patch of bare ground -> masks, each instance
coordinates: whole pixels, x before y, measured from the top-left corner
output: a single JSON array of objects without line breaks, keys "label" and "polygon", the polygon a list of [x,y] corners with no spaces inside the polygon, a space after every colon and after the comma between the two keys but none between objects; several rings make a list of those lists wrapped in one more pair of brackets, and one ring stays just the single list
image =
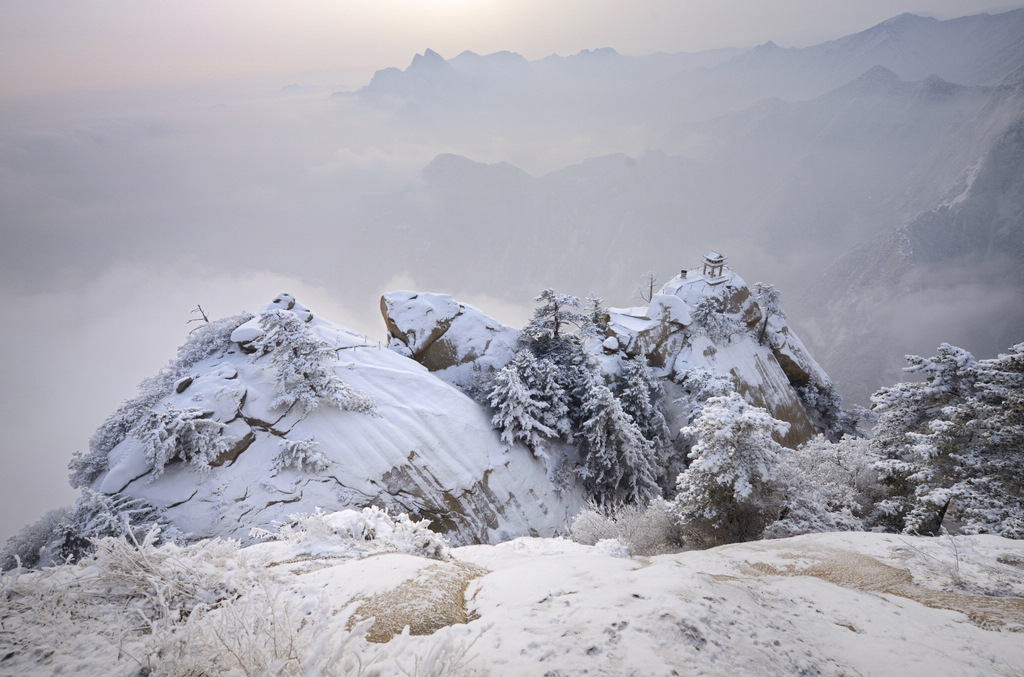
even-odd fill
[{"label": "patch of bare ground", "polygon": [[374,621],[365,638],[371,642],[386,643],[408,626],[411,635],[430,635],[440,629],[451,625],[467,623],[477,618],[466,609],[465,591],[470,581],[489,572],[484,568],[464,562],[451,561],[437,563],[423,569],[417,576],[405,581],[394,589],[374,595],[362,601],[349,619],[346,629],[350,629],[357,623],[372,617]]},{"label": "patch of bare ground", "polygon": [[952,610],[963,613],[974,624],[983,629],[999,631],[1024,632],[1024,599],[1013,597],[992,597],[929,589],[916,584],[909,570],[894,567],[862,554],[840,550],[824,550],[820,552],[793,553],[794,559],[813,560],[811,564],[777,566],[762,562],[745,562],[745,569],[754,575],[791,576],[811,576],[849,589],[878,594],[890,594],[909,599],[932,608]]}]

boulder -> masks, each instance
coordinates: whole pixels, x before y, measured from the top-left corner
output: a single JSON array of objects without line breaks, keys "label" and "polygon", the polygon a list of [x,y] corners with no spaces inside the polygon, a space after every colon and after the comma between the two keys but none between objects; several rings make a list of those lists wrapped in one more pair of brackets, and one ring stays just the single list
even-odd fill
[{"label": "boulder", "polygon": [[446,295],[405,291],[393,291],[381,296],[381,311],[387,327],[390,348],[417,361],[446,382],[463,387],[470,386],[480,373],[499,369],[509,363],[521,346],[518,330],[502,324],[473,307],[459,302]]}]

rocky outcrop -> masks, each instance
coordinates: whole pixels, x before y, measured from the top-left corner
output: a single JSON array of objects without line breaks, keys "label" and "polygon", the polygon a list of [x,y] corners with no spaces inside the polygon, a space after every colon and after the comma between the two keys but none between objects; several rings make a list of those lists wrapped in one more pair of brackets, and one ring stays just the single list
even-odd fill
[{"label": "rocky outcrop", "polygon": [[479,372],[499,369],[510,361],[520,346],[519,331],[502,324],[473,307],[458,302],[446,295],[405,291],[393,291],[381,296],[381,311],[388,330],[389,348],[418,362],[447,382],[463,387],[469,386]]},{"label": "rocky outcrop", "polygon": [[[644,353],[657,374],[677,385],[684,384],[690,371],[700,368],[731,378],[734,387],[752,404],[767,409],[773,416],[790,424],[789,432],[779,440],[785,446],[796,447],[818,432],[802,402],[798,389],[813,383],[828,383],[828,378],[784,321],[775,317],[769,317],[767,340],[763,346],[756,338],[763,316],[761,310],[744,281],[727,267],[721,276],[711,279],[695,272],[670,280],[646,307],[609,310],[608,333],[624,353],[631,356]],[[727,328],[719,333],[695,321],[693,312],[705,298],[710,298]]]},{"label": "rocky outcrop", "polygon": [[[491,426],[489,412],[461,392],[408,358],[318,318],[291,299],[279,299],[262,309],[295,311],[316,338],[331,346],[338,359],[330,367],[347,386],[373,401],[372,412],[343,410],[324,401],[309,412],[297,403],[290,406],[275,405],[279,373],[268,355],[247,354],[241,346],[257,337],[259,316],[235,330],[221,348],[192,366],[190,377],[178,381],[151,408],[161,412],[197,410],[221,430],[219,452],[204,465],[173,458],[157,470],[148,441],[130,433],[108,453],[108,469],[92,483],[93,490],[143,499],[163,510],[170,524],[195,537],[229,537],[247,540],[253,527],[270,528],[295,513],[376,506],[430,520],[456,544],[492,542],[522,535],[552,535],[564,528],[583,505],[582,490],[571,485],[553,486],[546,462],[518,444],[507,449]],[[444,341],[451,341],[452,366],[510,349],[515,334],[467,306],[445,305],[438,296],[431,299],[445,331],[420,333],[397,313],[390,327],[401,332],[422,357]],[[295,462],[296,444],[310,450],[304,462]],[[476,338],[464,342],[451,339],[469,334]]]}]

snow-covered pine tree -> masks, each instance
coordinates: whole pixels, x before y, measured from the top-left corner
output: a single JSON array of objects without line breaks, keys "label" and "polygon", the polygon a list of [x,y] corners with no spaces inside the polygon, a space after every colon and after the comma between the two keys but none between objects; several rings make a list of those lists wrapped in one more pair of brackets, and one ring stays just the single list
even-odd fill
[{"label": "snow-covered pine tree", "polygon": [[656,480],[652,443],[645,438],[631,417],[624,412],[619,402],[605,385],[594,384],[583,406],[585,418],[576,436],[583,459],[581,475],[592,499],[599,505],[604,507],[631,504],[645,505],[661,493]]},{"label": "snow-covered pine tree", "polygon": [[230,335],[239,326],[250,320],[253,316],[248,312],[202,324],[191,332],[184,344],[179,347],[175,358],[156,375],[143,381],[139,386],[140,394],[122,404],[95,432],[89,442],[89,454],[76,453],[69,464],[69,483],[73,488],[86,487],[108,469],[108,453],[130,434],[150,412],[155,404],[163,397],[171,393],[176,382],[189,374],[192,367],[202,360],[223,353],[231,347]]},{"label": "snow-covered pine tree", "polygon": [[324,402],[343,410],[373,414],[375,406],[371,398],[355,390],[338,377],[333,365],[337,363],[337,353],[327,342],[319,338],[294,312],[272,308],[259,316],[259,324],[264,333],[252,342],[251,347],[256,350],[251,359],[253,363],[269,353],[271,363],[276,369],[276,387],[277,395],[270,408],[287,408],[298,403],[307,414]]},{"label": "snow-covered pine tree", "polygon": [[978,361],[965,350],[943,343],[935,358],[908,357],[907,372],[924,374],[926,380],[882,389],[871,398],[880,415],[872,443],[885,460],[879,464],[891,495],[880,506],[874,520],[889,528],[924,534],[936,534],[948,513],[961,523],[961,530],[968,533],[994,533],[1013,538],[1024,538],[1024,420],[1024,344],[1018,344],[996,358]]},{"label": "snow-covered pine tree", "polygon": [[533,300],[543,304],[535,309],[533,317],[524,329],[523,333],[536,339],[547,337],[557,340],[561,338],[568,325],[579,327],[587,323],[587,316],[579,312],[580,301],[578,297],[566,294],[556,293],[552,288],[547,288]]},{"label": "snow-covered pine tree", "polygon": [[309,472],[316,473],[328,469],[330,461],[320,448],[319,444],[312,436],[299,440],[282,439],[278,445],[279,451],[274,461],[272,468],[274,475],[286,468],[293,468],[300,472]]},{"label": "snow-covered pine tree", "polygon": [[948,497],[943,497],[940,504],[921,504],[917,497],[919,486],[924,482],[926,493],[937,467],[929,463],[934,452],[929,444],[920,444],[916,435],[930,432],[931,414],[953,403],[962,402],[968,398],[973,387],[975,359],[969,352],[947,344],[941,344],[936,357],[930,359],[908,354],[905,372],[923,374],[924,382],[903,382],[881,389],[872,396],[872,409],[879,417],[873,432],[872,446],[881,458],[879,469],[889,494],[877,507],[870,523],[892,530],[929,534],[937,533],[946,510]]},{"label": "snow-covered pine tree", "polygon": [[722,300],[713,296],[702,297],[690,313],[696,327],[714,342],[719,343],[730,339],[733,334],[739,333],[742,329],[741,325],[734,319],[725,313]]},{"label": "snow-covered pine tree", "polygon": [[531,351],[524,349],[517,354],[514,363],[523,382],[538,394],[540,400],[548,405],[540,412],[542,423],[555,432],[555,437],[568,438],[572,433],[572,426],[568,414],[568,397],[559,383],[559,371],[557,366],[548,359],[535,357]]},{"label": "snow-covered pine tree", "polygon": [[827,438],[834,442],[845,436],[850,437],[862,436],[858,429],[860,420],[871,417],[863,408],[851,410],[842,409],[842,398],[834,384],[829,379],[823,382],[815,379],[796,389],[799,398],[807,414],[818,429],[823,429]]},{"label": "snow-covered pine tree", "polygon": [[[665,394],[664,389],[651,372],[645,356],[640,355],[624,360],[621,374],[616,384],[616,395],[624,412],[632,418],[645,438],[651,442],[656,475],[660,484],[664,485],[664,473],[668,469],[672,448],[671,433],[660,407]],[[673,486],[675,477],[671,477]]]},{"label": "snow-covered pine tree", "polygon": [[521,350],[511,362],[495,374],[489,400],[491,407],[496,410],[491,422],[501,433],[502,440],[508,448],[517,441],[523,442],[536,453],[543,456],[546,440],[565,436],[569,430],[565,396],[557,382],[554,366],[546,360],[537,360],[529,350]]},{"label": "snow-covered pine tree", "polygon": [[710,398],[692,426],[683,429],[682,433],[697,439],[689,455],[692,463],[678,478],[675,506],[689,540],[698,545],[706,546],[757,539],[777,515],[769,479],[783,449],[772,437],[773,433],[783,435],[788,429],[788,424],[773,418],[766,410],[750,405],[736,392]]},{"label": "snow-covered pine tree", "polygon": [[212,419],[212,413],[198,408],[177,409],[168,406],[166,410],[152,409],[132,433],[143,444],[146,451],[146,461],[151,464],[154,471],[149,481],[154,480],[162,474],[166,465],[175,459],[187,462],[201,472],[209,471],[212,463],[222,454],[229,450],[231,445],[222,435],[226,425]]},{"label": "snow-covered pine tree", "polygon": [[605,307],[603,299],[592,293],[587,295],[586,304],[585,323],[581,329],[583,333],[589,336],[604,336],[607,329],[608,309]]}]

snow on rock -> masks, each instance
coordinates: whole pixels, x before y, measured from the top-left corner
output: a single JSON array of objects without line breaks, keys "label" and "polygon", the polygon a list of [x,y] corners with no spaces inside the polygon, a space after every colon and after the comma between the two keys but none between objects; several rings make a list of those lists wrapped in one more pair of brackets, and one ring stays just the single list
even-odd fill
[{"label": "snow on rock", "polygon": [[[768,345],[761,345],[755,337],[763,314],[743,279],[726,266],[719,277],[709,278],[696,271],[673,278],[655,295],[647,307],[609,310],[609,332],[629,355],[645,353],[653,366],[677,385],[682,384],[692,369],[701,368],[732,378],[735,386],[752,404],[767,409],[773,416],[790,424],[790,429],[781,440],[783,444],[793,447],[811,438],[816,430],[795,389],[813,383],[830,383],[828,378],[784,320],[770,316]],[[693,312],[704,299],[713,300],[730,329],[721,337],[695,324]]]},{"label": "snow on rock", "polygon": [[[544,462],[520,444],[505,450],[483,407],[412,360],[317,317],[284,294],[232,334],[231,346],[193,365],[190,375],[153,405],[154,412],[196,411],[199,418],[222,426],[216,453],[204,463],[175,458],[157,471],[150,445],[131,432],[108,453],[108,470],[91,483],[94,490],[142,498],[165,510],[170,523],[196,538],[219,536],[246,539],[252,527],[268,528],[295,513],[376,506],[430,520],[455,543],[490,542],[521,535],[549,535],[564,527],[583,503],[578,491],[555,491]],[[280,406],[278,374],[269,354],[258,354],[252,346],[263,313],[284,310],[296,313],[316,340],[327,344],[338,358],[329,367],[347,388],[372,401],[372,410],[343,410],[324,401],[310,411],[299,405]],[[490,356],[512,339],[499,325],[485,323],[478,312],[434,297],[428,300],[437,316],[459,317],[454,334],[466,337],[468,349]],[[281,462],[287,452],[315,454],[312,464]],[[477,328],[494,333],[489,345],[475,342]],[[404,324],[410,336],[425,337]]]},{"label": "snow on rock", "polygon": [[[265,306],[260,309],[260,314],[276,309],[291,311],[304,322],[310,322],[313,318],[312,312],[307,308],[297,303],[293,296],[287,293],[282,293]],[[241,344],[244,347],[264,334],[259,325],[259,314],[234,330],[231,335],[231,341]]]},{"label": "snow on rock", "polygon": [[381,299],[381,309],[389,334],[389,347],[421,363],[440,378],[457,386],[466,386],[472,383],[478,371],[491,371],[499,369],[509,363],[520,346],[519,331],[500,323],[473,307],[460,303],[446,295],[405,291],[395,291],[384,294]]}]

